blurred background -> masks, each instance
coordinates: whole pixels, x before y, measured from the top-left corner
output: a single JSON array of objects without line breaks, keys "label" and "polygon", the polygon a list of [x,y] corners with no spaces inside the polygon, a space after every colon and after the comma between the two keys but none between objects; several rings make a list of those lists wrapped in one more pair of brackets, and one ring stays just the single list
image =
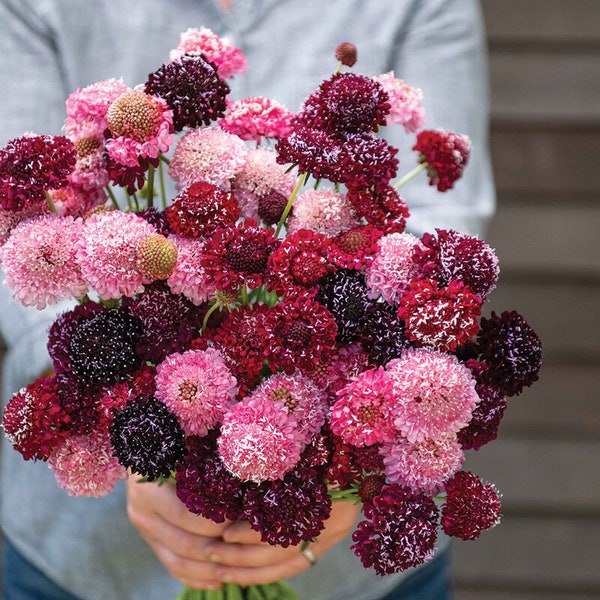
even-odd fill
[{"label": "blurred background", "polygon": [[500,282],[485,310],[515,309],[524,315],[543,340],[544,362],[539,381],[521,395],[510,399],[498,440],[476,452],[470,451],[465,468],[496,484],[503,494],[503,523],[474,542],[455,542],[454,580],[457,600],[589,600],[600,598],[600,0],[482,0],[489,40],[492,98],[492,148],[498,192],[498,212],[486,240],[498,252],[501,268]]}]

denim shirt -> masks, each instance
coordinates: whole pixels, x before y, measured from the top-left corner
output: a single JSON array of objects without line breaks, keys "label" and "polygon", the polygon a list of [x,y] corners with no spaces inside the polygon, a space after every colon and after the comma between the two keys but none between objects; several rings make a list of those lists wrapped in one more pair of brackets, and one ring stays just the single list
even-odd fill
[{"label": "denim shirt", "polygon": [[[230,11],[222,10],[216,2],[193,0],[0,0],[0,146],[25,132],[60,133],[65,116],[64,101],[70,92],[105,78],[122,77],[130,87],[144,82],[148,74],[168,60],[169,50],[177,45],[180,33],[191,27],[205,26],[242,48],[249,62],[248,73],[230,81],[233,98],[261,95],[274,98],[295,111],[307,94],[335,70],[334,48],[346,40],[358,47],[357,73],[376,75],[394,70],[396,76],[423,90],[427,128],[445,128],[469,135],[473,146],[470,162],[455,189],[442,195],[428,185],[425,176],[407,185],[401,193],[411,207],[410,228],[417,235],[434,227],[453,228],[472,234],[482,234],[494,210],[495,198],[488,148],[488,97],[485,37],[480,9],[474,0],[235,0]],[[103,499],[73,498],[58,488],[46,463],[26,461],[4,441],[0,463],[1,523],[6,536],[26,558],[64,588],[83,599],[168,600],[175,597],[181,586],[168,574],[126,518],[124,485]],[[8,288],[0,288],[0,328],[7,347],[2,379],[3,403],[15,391],[38,376],[50,364],[45,345],[48,326],[65,305],[39,312],[34,308],[25,309],[12,300]],[[349,538],[321,557],[317,565],[289,582],[304,600],[373,600],[383,597],[405,574],[382,578],[365,569],[349,549]],[[399,130],[386,134],[390,142],[400,149],[399,175],[409,171],[417,162],[411,147],[415,139]]]}]

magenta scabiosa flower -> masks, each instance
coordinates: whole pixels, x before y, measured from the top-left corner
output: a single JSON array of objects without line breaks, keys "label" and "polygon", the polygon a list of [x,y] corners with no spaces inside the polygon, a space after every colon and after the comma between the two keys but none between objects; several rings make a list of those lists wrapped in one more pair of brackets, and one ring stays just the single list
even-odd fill
[{"label": "magenta scabiosa flower", "polygon": [[409,216],[409,209],[407,204],[399,195],[395,188],[387,184],[367,188],[359,186],[350,185],[347,196],[357,214],[384,234],[399,233],[405,232],[406,221]]}]

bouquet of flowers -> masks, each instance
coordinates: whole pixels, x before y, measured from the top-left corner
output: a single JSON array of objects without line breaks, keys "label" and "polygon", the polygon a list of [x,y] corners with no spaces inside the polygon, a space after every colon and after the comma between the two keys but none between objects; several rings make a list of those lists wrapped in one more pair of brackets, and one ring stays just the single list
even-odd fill
[{"label": "bouquet of flowers", "polygon": [[[1,261],[16,300],[39,309],[69,298],[78,300],[51,325],[47,345],[54,371],[13,394],[1,421],[10,441],[26,460],[47,460],[59,485],[73,495],[105,496],[129,470],[149,480],[174,480],[178,497],[190,511],[216,521],[247,519],[269,544],[303,545],[317,538],[336,500],[362,502],[364,517],[354,532],[352,548],[365,566],[384,576],[420,564],[433,556],[438,528],[461,539],[474,539],[500,520],[499,495],[494,486],[461,469],[465,451],[494,440],[508,398],[535,382],[541,362],[541,342],[522,316],[512,310],[482,318],[482,307],[499,278],[498,259],[486,242],[458,231],[438,229],[418,237],[405,231],[409,209],[397,190],[420,170],[440,192],[452,188],[469,159],[469,139],[454,132],[423,129],[422,93],[390,73],[373,78],[351,72],[357,50],[349,43],[337,47],[338,70],[311,93],[295,115],[272,98],[254,97],[229,102],[227,78],[244,73],[247,64],[241,51],[205,28],[187,30],[168,61],[136,88],[112,78],[72,92],[66,103],[65,136],[26,134],[0,149]],[[397,181],[397,150],[378,135],[383,128],[396,126],[415,136],[415,169]],[[243,590],[229,585],[226,597],[289,598],[293,593],[275,584]],[[175,198],[167,198],[167,173],[176,188]],[[181,596],[204,598],[204,592],[188,590]]]}]

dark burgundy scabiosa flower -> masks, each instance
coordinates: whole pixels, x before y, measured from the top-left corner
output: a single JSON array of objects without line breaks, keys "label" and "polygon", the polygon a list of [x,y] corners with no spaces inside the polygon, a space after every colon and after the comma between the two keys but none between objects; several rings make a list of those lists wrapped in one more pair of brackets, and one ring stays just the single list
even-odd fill
[{"label": "dark burgundy scabiosa flower", "polygon": [[420,564],[432,557],[437,537],[438,511],[432,499],[422,494],[416,494],[406,490],[394,483],[383,487],[380,494],[364,505],[365,520],[360,522],[352,536],[354,543],[351,547],[366,568],[373,568],[380,575],[386,575],[402,571]]},{"label": "dark burgundy scabiosa flower", "polygon": [[269,257],[281,243],[274,235],[273,229],[260,227],[254,219],[247,218],[233,227],[223,227],[216,230],[206,242],[202,259],[202,265],[208,278],[214,282],[217,289],[234,291],[244,283],[250,288],[258,287],[267,282],[269,275],[268,269]]},{"label": "dark burgundy scabiosa flower", "polygon": [[221,227],[233,226],[240,214],[240,209],[234,196],[230,192],[226,192],[212,183],[201,181],[192,184],[179,194],[165,212],[170,229],[178,235],[187,238],[194,238],[207,235]]},{"label": "dark burgundy scabiosa flower", "polygon": [[186,126],[191,128],[208,124],[224,116],[226,108],[226,98],[230,91],[229,86],[218,74],[216,65],[198,54],[186,54],[177,59],[163,65],[156,71],[150,74],[145,85],[144,92],[163,98],[173,111],[173,123],[176,131],[180,131]]},{"label": "dark burgundy scabiosa flower", "polygon": [[364,188],[350,184],[347,197],[357,213],[384,234],[405,232],[406,221],[409,216],[409,210],[408,206],[391,185]]},{"label": "dark burgundy scabiosa flower", "polygon": [[70,435],[71,421],[70,416],[61,405],[55,378],[39,378],[13,395],[6,406],[2,419],[2,426],[8,439],[15,449],[27,460],[33,459],[46,461],[53,450],[57,447]]},{"label": "dark burgundy scabiosa flower", "polygon": [[100,394],[99,390],[79,381],[71,374],[63,374],[55,375],[56,391],[62,410],[68,415],[71,423],[70,428],[72,435],[88,435],[98,428],[102,415],[100,408]]},{"label": "dark burgundy scabiosa flower", "polygon": [[481,299],[460,281],[452,280],[447,287],[439,287],[435,281],[427,278],[420,278],[413,280],[408,290],[401,297],[397,316],[405,322],[406,336],[420,347],[428,347],[444,352],[453,352],[479,331],[478,318],[481,312]]},{"label": "dark burgundy scabiosa flower", "polygon": [[363,472],[361,467],[356,464],[354,451],[356,447],[354,445],[346,443],[340,436],[335,435],[329,431],[328,434],[328,439],[332,449],[331,459],[327,466],[326,477],[330,485],[336,485],[343,489],[346,489],[359,482]]},{"label": "dark burgundy scabiosa flower", "polygon": [[189,436],[186,440],[184,457],[177,465],[176,480],[176,489],[178,497],[190,512],[200,515],[217,523],[222,523],[225,519],[234,520],[240,519],[243,514],[243,502],[245,488],[249,486],[229,473],[223,465],[218,453],[216,442],[217,437],[216,430],[203,437]]},{"label": "dark burgundy scabiosa flower", "polygon": [[160,211],[155,207],[151,206],[137,213],[140,216],[152,225],[153,225],[157,233],[166,236],[170,233],[172,233],[167,220],[165,211]]},{"label": "dark burgundy scabiosa flower", "polygon": [[367,475],[361,480],[358,489],[358,495],[362,502],[365,503],[372,502],[374,498],[380,494],[386,482],[386,477],[384,475],[376,473]]},{"label": "dark burgundy scabiosa flower", "polygon": [[520,394],[524,388],[529,386],[538,379],[538,375],[542,362],[542,350],[541,341],[533,329],[523,317],[517,311],[504,311],[499,315],[492,311],[491,318],[481,318],[481,330],[478,336],[477,341],[481,359],[488,367],[480,376],[481,381],[495,387],[505,395],[511,396]]},{"label": "dark burgundy scabiosa flower", "polygon": [[357,59],[357,50],[355,45],[349,42],[344,42],[336,47],[335,54],[336,59],[340,61],[344,66],[352,67],[356,63]]},{"label": "dark burgundy scabiosa flower", "polygon": [[26,135],[10,140],[0,151],[0,206],[6,210],[15,211],[32,207],[46,202],[46,191],[59,189],[67,186],[69,174],[74,170],[77,154],[72,142],[64,136],[36,135]]},{"label": "dark burgundy scabiosa flower", "polygon": [[300,465],[278,480],[264,482],[247,490],[244,505],[244,517],[249,521],[251,528],[261,534],[261,541],[284,547],[298,544],[304,541],[310,541],[317,537],[324,527],[324,523],[331,513],[332,502],[320,470]]},{"label": "dark burgundy scabiosa flower", "polygon": [[125,188],[130,195],[142,189],[146,181],[145,176],[150,165],[157,167],[159,163],[159,159],[144,158],[140,157],[136,166],[128,166],[118,162],[106,154],[106,168],[110,182],[116,186]]},{"label": "dark burgundy scabiosa flower", "polygon": [[499,523],[501,514],[501,504],[498,492],[492,484],[485,484],[476,476],[472,473],[467,471],[458,471],[446,485],[446,501],[442,506],[441,527],[447,535],[460,538],[464,540],[475,540],[485,530],[493,527]]},{"label": "dark burgundy scabiosa flower", "polygon": [[366,266],[372,262],[374,256],[378,250],[377,242],[383,233],[369,223],[365,225],[359,225],[349,230],[340,233],[332,239],[329,248],[328,255],[330,259],[336,266],[347,269],[352,269],[363,270]]},{"label": "dark burgundy scabiosa flower", "polygon": [[283,194],[276,190],[272,190],[265,194],[258,197],[258,207],[257,211],[260,218],[266,225],[274,225],[279,221],[288,202],[288,198]]},{"label": "dark burgundy scabiosa flower", "polygon": [[421,237],[421,243],[415,246],[413,260],[418,266],[423,275],[435,280],[442,286],[446,286],[454,279],[458,279],[471,288],[476,295],[483,299],[495,288],[499,273],[498,258],[492,249],[483,241],[474,236],[452,230],[436,229],[436,234],[426,233]]},{"label": "dark burgundy scabiosa flower", "polygon": [[114,453],[121,465],[152,481],[160,477],[169,477],[179,461],[184,457],[185,435],[175,416],[169,411],[165,405],[154,397],[141,394],[115,415],[109,429]]},{"label": "dark burgundy scabiosa flower", "polygon": [[471,147],[469,138],[463,135],[443,130],[423,130],[417,134],[417,138],[413,150],[419,152],[419,163],[426,163],[430,186],[434,184],[441,193],[452,188],[456,180],[460,178],[468,161]]},{"label": "dark burgundy scabiosa flower", "polygon": [[364,275],[359,271],[344,269],[340,269],[326,275],[321,281],[317,300],[327,308],[334,317],[338,331],[336,340],[344,344],[348,344],[358,340],[363,327],[366,310],[373,302],[369,297],[369,290],[365,284]]},{"label": "dark burgundy scabiosa flower", "polygon": [[294,299],[280,302],[270,309],[267,313],[264,325],[267,336],[269,366],[275,371],[279,368],[290,375],[297,367],[305,374],[309,376],[316,365],[329,363],[336,348],[337,327],[333,316],[328,309],[305,294]]}]

